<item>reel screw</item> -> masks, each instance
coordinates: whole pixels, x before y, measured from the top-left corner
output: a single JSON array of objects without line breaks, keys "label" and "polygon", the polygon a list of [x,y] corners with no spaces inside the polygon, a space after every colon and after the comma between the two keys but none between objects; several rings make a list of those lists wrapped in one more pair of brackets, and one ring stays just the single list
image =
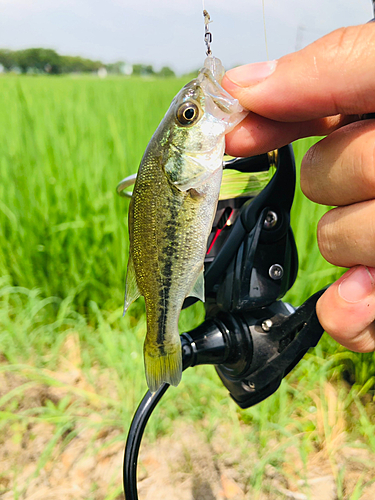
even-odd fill
[{"label": "reel screw", "polygon": [[277,214],[273,211],[268,211],[268,212],[264,221],[263,226],[266,229],[272,229],[276,224],[278,220]]},{"label": "reel screw", "polygon": [[266,319],[268,320],[263,321],[261,325],[262,329],[266,332],[270,331],[270,330],[273,325],[273,323],[271,319]]},{"label": "reel screw", "polygon": [[269,269],[269,276],[274,280],[278,280],[282,278],[284,273],[283,267],[282,266],[278,264],[273,264]]},{"label": "reel screw", "polygon": [[241,384],[243,389],[248,392],[253,392],[255,389],[255,385],[254,383],[249,381],[243,380]]}]

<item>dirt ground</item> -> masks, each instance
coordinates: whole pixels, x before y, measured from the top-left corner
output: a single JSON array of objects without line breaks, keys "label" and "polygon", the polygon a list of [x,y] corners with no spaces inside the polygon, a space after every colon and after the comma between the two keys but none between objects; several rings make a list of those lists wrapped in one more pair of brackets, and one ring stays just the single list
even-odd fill
[{"label": "dirt ground", "polygon": [[[367,487],[359,498],[365,500],[375,500],[375,485],[370,482],[375,477],[374,458],[367,450],[342,445],[333,467],[326,453],[315,453],[308,458],[307,480],[302,480],[299,472],[303,467],[299,453],[293,448],[286,449],[284,463],[277,469],[267,464],[261,488],[257,493],[250,486],[251,470],[258,465],[256,455],[250,451],[245,463],[235,450],[228,449],[228,435],[230,428],[220,427],[209,442],[198,424],[176,424],[173,434],[159,439],[153,444],[147,443],[141,447],[138,476],[139,496],[141,500],[243,500],[247,499],[268,500],[290,499],[301,500],[322,500],[351,499],[359,480],[368,481]],[[0,500],[113,500],[122,499],[122,466],[124,445],[122,431],[115,427],[101,425],[95,428],[95,422],[101,422],[100,414],[94,406],[88,416],[91,426],[77,424],[73,438],[68,427],[64,432],[57,433],[54,419],[35,420],[25,425],[9,414],[7,423],[0,428]],[[60,388],[34,383],[22,390],[22,412],[32,411],[52,401],[55,406],[63,401],[64,391]],[[17,389],[26,383],[21,376],[2,372],[0,376],[0,403],[8,393],[17,398]],[[344,494],[337,495],[337,479],[340,469],[345,470],[342,480]],[[77,387],[81,383],[76,378]]]}]

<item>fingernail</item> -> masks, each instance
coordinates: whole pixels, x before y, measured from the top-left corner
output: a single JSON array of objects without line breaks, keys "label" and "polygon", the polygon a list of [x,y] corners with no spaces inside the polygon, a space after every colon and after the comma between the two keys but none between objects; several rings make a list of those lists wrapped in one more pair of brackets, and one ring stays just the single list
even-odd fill
[{"label": "fingernail", "polygon": [[350,303],[357,303],[364,299],[374,292],[375,288],[375,282],[374,278],[375,274],[375,269],[362,266],[358,266],[340,283],[338,290],[339,295],[346,301]]},{"label": "fingernail", "polygon": [[230,80],[236,85],[241,87],[245,87],[259,83],[265,79],[272,74],[275,70],[277,64],[277,60],[265,62],[258,63],[254,63],[241,66],[232,69],[226,72],[226,77]]}]

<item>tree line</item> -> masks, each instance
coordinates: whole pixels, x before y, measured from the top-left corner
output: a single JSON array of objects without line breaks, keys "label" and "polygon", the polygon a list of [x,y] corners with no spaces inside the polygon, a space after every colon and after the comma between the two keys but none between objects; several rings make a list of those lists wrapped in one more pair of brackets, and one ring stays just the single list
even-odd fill
[{"label": "tree line", "polygon": [[139,76],[150,76],[171,77],[175,76],[173,70],[166,66],[159,71],[155,71],[151,65],[138,64],[130,65],[122,61],[106,64],[96,59],[96,61],[78,56],[66,56],[58,54],[55,50],[42,48],[28,48],[30,49],[18,50],[0,49],[0,64],[5,72],[9,72],[13,71],[22,73],[47,74],[88,73],[98,72],[103,69],[109,73],[114,74],[125,74]]}]

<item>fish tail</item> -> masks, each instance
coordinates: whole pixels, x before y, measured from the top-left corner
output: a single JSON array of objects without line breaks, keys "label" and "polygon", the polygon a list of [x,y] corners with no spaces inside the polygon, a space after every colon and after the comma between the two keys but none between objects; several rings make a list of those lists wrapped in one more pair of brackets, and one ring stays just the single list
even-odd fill
[{"label": "fish tail", "polygon": [[180,383],[182,375],[182,353],[180,339],[174,344],[170,344],[166,346],[157,346],[148,341],[146,336],[146,340],[144,346],[144,357],[146,378],[148,387],[151,392],[156,392],[163,383],[167,383],[171,385],[176,386]]}]

